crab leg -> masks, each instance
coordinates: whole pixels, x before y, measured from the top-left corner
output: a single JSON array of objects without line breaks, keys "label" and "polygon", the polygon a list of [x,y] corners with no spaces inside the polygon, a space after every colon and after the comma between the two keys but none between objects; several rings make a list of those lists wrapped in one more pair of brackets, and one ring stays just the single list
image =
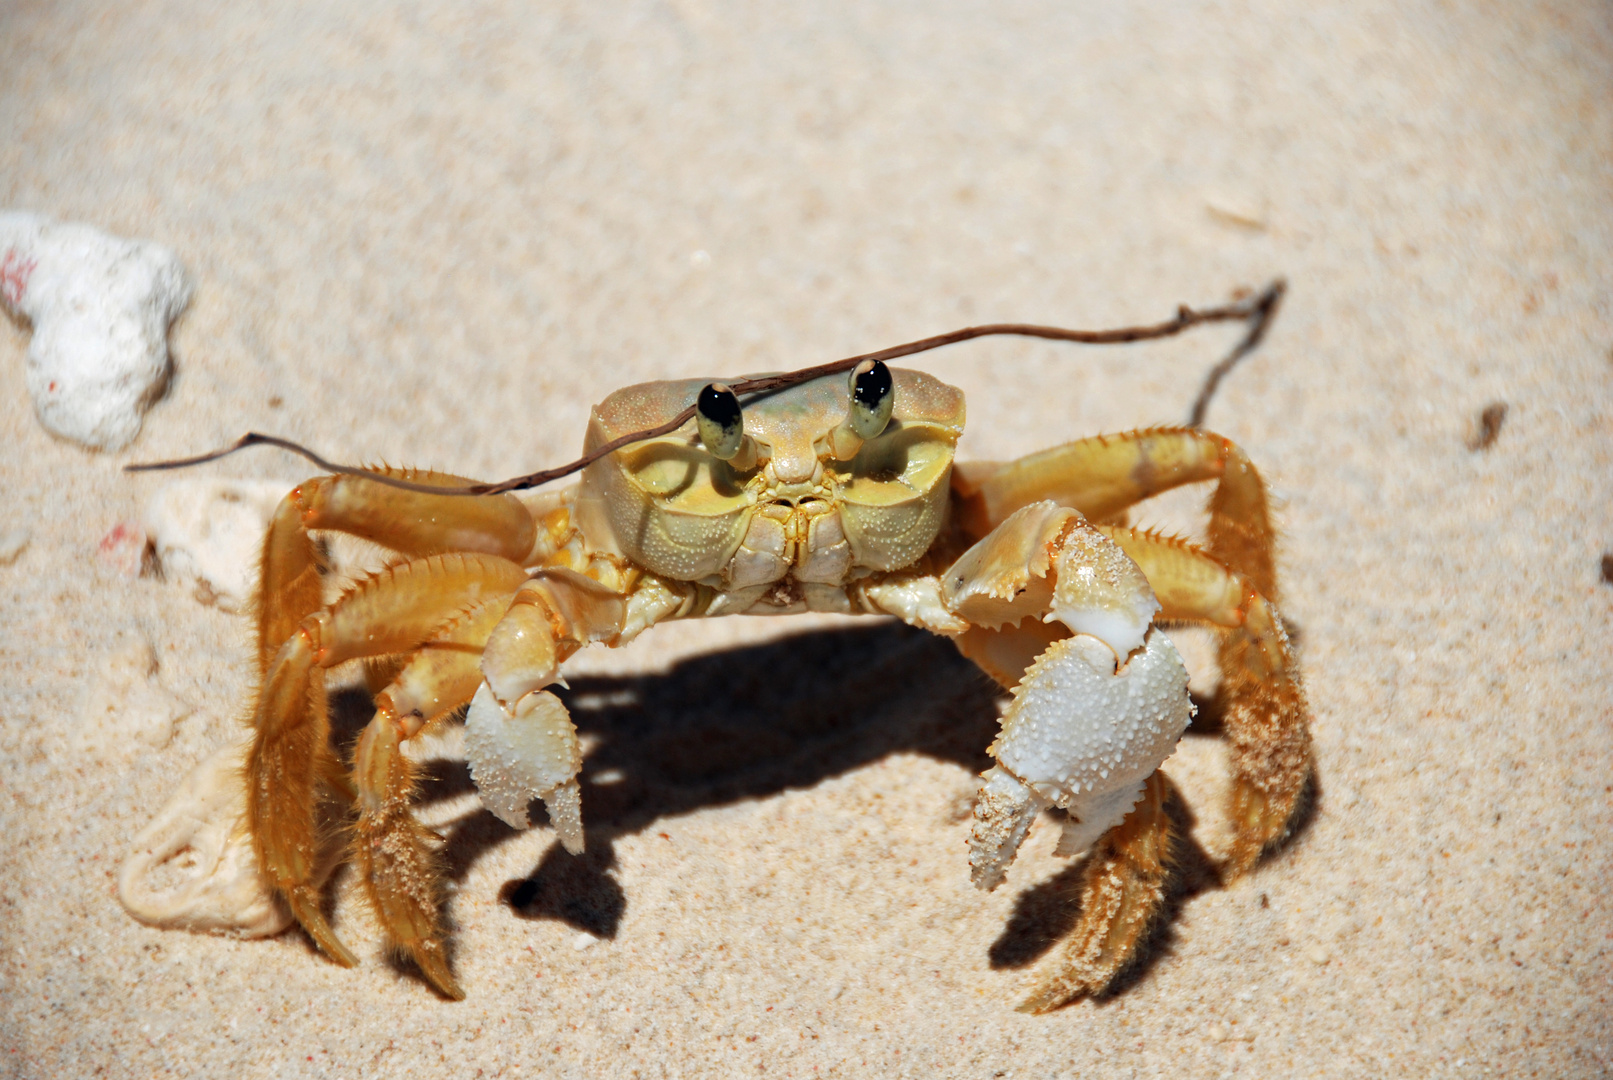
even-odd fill
[{"label": "crab leg", "polygon": [[1161,618],[1205,622],[1224,629],[1217,651],[1225,705],[1224,727],[1232,746],[1233,783],[1230,793],[1230,816],[1235,836],[1226,867],[1229,878],[1248,871],[1266,848],[1284,835],[1312,769],[1305,698],[1281,618],[1272,603],[1245,578],[1189,542],[1140,531],[1111,527],[1099,527],[1143,569],[1162,604]]},{"label": "crab leg", "polygon": [[[513,496],[467,498],[406,492],[349,475],[311,478],[292,490],[280,503],[266,536],[261,559],[257,614],[260,675],[266,672],[276,653],[306,616],[323,605],[317,553],[309,535],[309,530],[336,530],[360,536],[412,557],[452,551],[479,552],[523,563],[533,547],[536,530],[531,514]],[[447,474],[382,467],[376,472],[420,482],[456,485],[470,482]]]},{"label": "crab leg", "polygon": [[331,931],[319,908],[318,877],[320,850],[315,804],[320,779],[336,771],[330,748],[323,673],[314,666],[310,637],[295,633],[274,658],[258,694],[254,719],[256,734],[247,763],[247,815],[261,871],[322,950],[345,967],[357,962]]},{"label": "crab leg", "polygon": [[436,555],[393,566],[361,583],[328,610],[307,614],[271,659],[253,714],[256,736],[247,760],[247,816],[264,876],[286,900],[294,915],[325,953],[347,966],[356,962],[330,928],[319,907],[318,873],[320,841],[315,814],[319,782],[340,772],[330,749],[323,670],[347,660],[410,651],[436,636],[435,631],[469,604],[514,592],[527,575],[519,564],[492,555]]},{"label": "crab leg", "polygon": [[387,687],[376,696],[377,712],[356,743],[353,774],[358,814],[353,833],[352,852],[364,890],[388,937],[414,960],[432,984],[446,996],[459,1001],[463,996],[447,965],[438,918],[439,873],[429,841],[430,833],[410,811],[419,772],[401,752],[402,745],[433,721],[469,702],[481,680],[479,663],[484,643],[509,606],[510,596],[499,595],[474,606],[437,631],[435,638],[416,652]]},{"label": "crab leg", "polygon": [[1165,427],[1080,440],[1002,464],[964,463],[955,467],[953,485],[958,498],[958,518],[968,535],[979,538],[1024,506],[1046,499],[1078,510],[1091,520],[1101,521],[1142,500],[1187,483],[1219,480],[1210,500],[1209,549],[1214,556],[1245,575],[1262,595],[1275,600],[1274,542],[1263,481],[1242,450],[1224,437],[1194,429]]},{"label": "crab leg", "polygon": [[1173,862],[1174,828],[1165,808],[1175,789],[1163,771],[1155,771],[1145,782],[1143,796],[1118,826],[1108,831],[1094,848],[1082,875],[1079,922],[1063,944],[1059,958],[1022,1006],[1019,1011],[1043,1013],[1089,993],[1101,993],[1132,958],[1164,901],[1165,887]]}]

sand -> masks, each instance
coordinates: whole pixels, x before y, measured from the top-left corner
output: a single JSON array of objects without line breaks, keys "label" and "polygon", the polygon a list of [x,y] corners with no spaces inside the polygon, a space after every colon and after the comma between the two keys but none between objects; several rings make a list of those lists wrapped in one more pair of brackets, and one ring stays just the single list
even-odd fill
[{"label": "sand", "polygon": [[[122,5],[15,3],[0,8],[0,202],[173,246],[198,285],[171,337],[178,373],[132,447],[100,456],[48,436],[21,386],[27,328],[0,324],[0,533],[28,542],[0,571],[0,1074],[28,1077],[120,1076],[1595,1077],[1613,1072],[1613,916],[1607,903],[1613,810],[1613,590],[1601,567],[1613,540],[1613,25],[1605,5],[1279,4],[774,5],[210,4],[160,0]],[[591,403],[629,381],[795,367],[991,319],[1102,326],[1152,319],[1283,275],[1291,291],[1267,342],[1224,385],[1207,423],[1247,447],[1280,501],[1285,612],[1301,629],[1320,780],[1316,812],[1289,847],[1233,888],[1215,887],[1207,863],[1223,842],[1221,744],[1190,734],[1169,766],[1198,815],[1175,917],[1121,993],[1037,1018],[1013,1011],[1068,919],[1069,872],[1044,821],[997,893],[973,891],[965,867],[968,801],[996,722],[995,695],[946,643],[887,623],[823,617],[678,625],[577,663],[570,700],[590,747],[583,781],[590,854],[566,857],[547,828],[514,834],[481,810],[447,744],[424,815],[448,835],[456,968],[469,999],[449,1004],[386,955],[346,876],[335,885],[334,919],[363,965],[336,968],[297,933],[248,942],[142,927],[119,908],[112,879],[126,846],[192,766],[236,736],[248,686],[246,623],[176,581],[126,576],[96,552],[166,481],[120,473],[122,463],[202,451],[254,428],[303,439],[337,459],[417,463],[495,479],[572,457]],[[1092,432],[1184,418],[1200,378],[1237,336],[1226,326],[1155,346],[1098,350],[996,339],[929,356],[922,365],[970,395],[964,456],[1001,459]],[[303,466],[267,450],[208,467],[219,478],[300,480]],[[1196,492],[1139,514],[1143,523],[1193,526]],[[1508,406],[1492,444],[1471,449],[1481,410]]]}]

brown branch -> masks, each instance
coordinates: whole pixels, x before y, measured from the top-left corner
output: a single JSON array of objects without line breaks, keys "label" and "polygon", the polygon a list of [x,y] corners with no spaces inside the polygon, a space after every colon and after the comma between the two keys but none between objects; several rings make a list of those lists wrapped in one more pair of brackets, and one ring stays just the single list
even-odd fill
[{"label": "brown branch", "polygon": [[[1119,344],[1170,337],[1202,323],[1251,320],[1254,324],[1237,349],[1213,371],[1194,413],[1198,418],[1221,376],[1260,342],[1285,286],[1280,279],[1254,298],[1198,311],[1182,304],[1172,319],[1151,325],[1093,331],[1073,330],[1028,324],[1005,323],[974,326],[896,346],[782,374],[732,381],[728,385],[736,394],[753,395],[775,391],[826,376],[849,371],[865,360],[891,360],[986,336],[1011,335],[1088,344]],[[190,458],[124,466],[128,473],[182,468],[213,461],[250,446],[270,445],[298,454],[329,473],[364,477],[401,490],[443,495],[490,495],[533,488],[575,473],[623,446],[672,433],[695,416],[693,403],[663,424],[621,436],[568,464],[495,483],[446,488],[377,474],[358,467],[336,464],[289,440],[257,433],[247,433],[230,446]]]},{"label": "brown branch", "polygon": [[1225,358],[1212,368],[1207,375],[1191,411],[1187,427],[1200,428],[1219,384],[1232,368],[1261,343],[1280,305],[1286,290],[1286,280],[1278,279],[1256,298],[1250,317],[1251,325],[1244,337]]}]

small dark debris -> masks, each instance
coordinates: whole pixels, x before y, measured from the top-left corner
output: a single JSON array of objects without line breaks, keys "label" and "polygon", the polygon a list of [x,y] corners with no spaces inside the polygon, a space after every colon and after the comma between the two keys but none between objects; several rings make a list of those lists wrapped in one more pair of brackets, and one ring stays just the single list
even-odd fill
[{"label": "small dark debris", "polygon": [[272,409],[277,409],[283,406],[284,402],[283,398],[279,395],[275,395],[268,398],[267,403],[268,407]]},{"label": "small dark debris", "polygon": [[1508,411],[1507,403],[1497,401],[1486,405],[1478,417],[1476,429],[1467,441],[1467,448],[1474,452],[1486,450],[1496,441]]},{"label": "small dark debris", "polygon": [[529,879],[521,881],[509,891],[508,902],[511,906],[517,909],[524,909],[535,901],[540,890],[538,883]]},{"label": "small dark debris", "polygon": [[1259,898],[1261,908],[1265,909],[1270,907],[1269,895],[1265,893],[1261,893]]},{"label": "small dark debris", "polygon": [[1601,558],[1601,578],[1604,583],[1613,584],[1613,552],[1605,552]]}]

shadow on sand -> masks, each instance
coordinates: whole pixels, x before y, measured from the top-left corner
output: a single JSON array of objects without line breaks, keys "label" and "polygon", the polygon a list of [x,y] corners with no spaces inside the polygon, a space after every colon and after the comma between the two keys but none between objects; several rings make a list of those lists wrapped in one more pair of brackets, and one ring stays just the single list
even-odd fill
[{"label": "shadow on sand", "polygon": [[[574,857],[554,842],[529,874],[503,885],[501,899],[520,918],[557,920],[598,937],[614,938],[629,901],[612,875],[615,838],[644,831],[669,816],[805,788],[901,751],[924,754],[977,774],[991,765],[986,749],[997,734],[999,689],[945,640],[893,622],[809,632],[759,645],[695,656],[662,673],[625,677],[581,677],[556,690],[591,748],[581,774],[588,849]],[[1078,888],[1083,861],[1019,893],[1009,922],[988,953],[992,968],[1021,968],[1035,963],[1072,929],[1079,914]],[[1177,870],[1165,911],[1146,948],[1106,997],[1134,986],[1169,947],[1174,914],[1187,899],[1219,884],[1212,859],[1190,838],[1191,813],[1178,797],[1169,808],[1178,825]],[[483,810],[451,825],[442,854],[446,878],[461,882],[481,855],[516,836],[513,830]],[[421,799],[434,803],[473,790],[465,764],[440,760],[427,764]],[[334,726],[352,738],[371,715],[368,695],[350,690],[332,699]],[[1188,737],[1218,734],[1216,703],[1209,699]]]}]

